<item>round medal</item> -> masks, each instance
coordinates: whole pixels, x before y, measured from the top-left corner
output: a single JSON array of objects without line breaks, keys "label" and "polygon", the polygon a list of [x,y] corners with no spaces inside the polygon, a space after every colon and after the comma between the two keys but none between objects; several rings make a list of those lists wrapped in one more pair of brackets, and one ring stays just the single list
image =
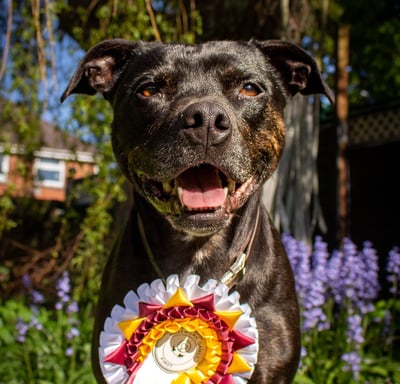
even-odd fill
[{"label": "round medal", "polygon": [[136,292],[130,291],[125,297],[123,306],[115,306],[106,322],[100,337],[99,357],[103,374],[107,383],[164,384],[197,384],[202,383],[243,384],[251,377],[256,361],[258,349],[258,335],[254,318],[250,316],[250,306],[239,303],[239,295],[236,291],[230,294],[226,285],[211,280],[199,287],[199,277],[191,274],[182,286],[177,275],[168,276],[165,284],[159,279],[139,287]]}]

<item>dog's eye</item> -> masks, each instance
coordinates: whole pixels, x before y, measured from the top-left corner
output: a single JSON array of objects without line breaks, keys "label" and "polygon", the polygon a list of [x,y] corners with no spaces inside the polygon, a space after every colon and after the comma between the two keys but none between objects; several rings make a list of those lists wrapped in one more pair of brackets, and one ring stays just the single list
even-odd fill
[{"label": "dog's eye", "polygon": [[156,84],[152,83],[149,83],[144,85],[140,88],[138,93],[142,96],[146,98],[153,96],[159,92],[159,89]]},{"label": "dog's eye", "polygon": [[261,93],[262,92],[260,88],[260,87],[255,84],[251,83],[248,83],[244,84],[240,91],[240,94],[250,97],[254,97]]}]

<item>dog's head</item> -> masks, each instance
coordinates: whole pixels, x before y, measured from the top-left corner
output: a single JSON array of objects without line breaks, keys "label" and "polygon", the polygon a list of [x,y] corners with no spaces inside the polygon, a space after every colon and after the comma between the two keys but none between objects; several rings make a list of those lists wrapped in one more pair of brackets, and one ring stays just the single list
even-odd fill
[{"label": "dog's head", "polygon": [[304,95],[322,93],[331,98],[331,93],[322,79],[315,62],[305,51],[295,45],[282,41],[248,42],[213,42],[192,46],[177,44],[145,43],[115,39],[102,42],[91,49],[82,60],[61,99],[73,93],[93,94],[100,92],[113,106],[112,142],[114,151],[122,171],[133,184],[136,190],[143,196],[178,229],[197,235],[212,233],[226,226],[234,212],[246,203],[249,198],[275,170],[284,146],[285,130],[282,112],[288,99],[298,92]]}]

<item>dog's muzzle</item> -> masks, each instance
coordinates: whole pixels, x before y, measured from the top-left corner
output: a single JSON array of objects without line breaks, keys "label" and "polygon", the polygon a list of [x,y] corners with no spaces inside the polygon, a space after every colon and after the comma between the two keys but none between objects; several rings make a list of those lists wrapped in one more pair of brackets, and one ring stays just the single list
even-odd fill
[{"label": "dog's muzzle", "polygon": [[251,176],[246,179],[219,165],[227,162],[221,160],[229,149],[233,132],[235,128],[235,122],[226,106],[214,100],[206,99],[200,99],[184,106],[178,120],[179,133],[184,140],[184,145],[191,150],[201,154],[195,163],[189,164],[176,172],[172,179],[160,181],[159,175],[156,180],[144,172],[135,172],[134,179],[139,188],[147,199],[161,213],[166,216],[175,228],[197,235],[205,235],[219,230],[229,222],[232,212],[240,208],[260,183],[261,179],[257,176]]}]

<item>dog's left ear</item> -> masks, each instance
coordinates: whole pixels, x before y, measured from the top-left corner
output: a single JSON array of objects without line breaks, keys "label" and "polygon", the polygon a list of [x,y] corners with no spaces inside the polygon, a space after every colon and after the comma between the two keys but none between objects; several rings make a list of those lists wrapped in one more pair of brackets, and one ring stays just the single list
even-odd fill
[{"label": "dog's left ear", "polygon": [[332,92],[323,79],[315,61],[307,52],[298,46],[288,42],[277,40],[269,40],[265,41],[253,41],[253,44],[257,46],[264,54],[272,65],[276,68],[281,75],[284,86],[292,97],[299,92],[304,95],[317,94],[325,94],[331,103],[334,104],[334,97]]}]

